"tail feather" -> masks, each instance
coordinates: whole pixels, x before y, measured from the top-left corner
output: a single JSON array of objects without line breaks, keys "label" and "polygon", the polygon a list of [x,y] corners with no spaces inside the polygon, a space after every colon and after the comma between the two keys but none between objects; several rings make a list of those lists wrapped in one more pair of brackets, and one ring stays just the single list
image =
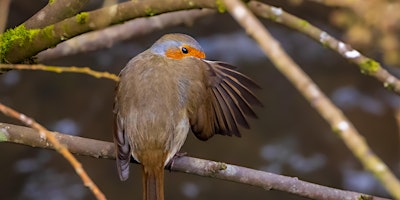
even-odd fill
[{"label": "tail feather", "polygon": [[161,165],[160,167],[150,168],[150,169],[143,167],[143,199],[146,200],[164,200],[164,170]]}]

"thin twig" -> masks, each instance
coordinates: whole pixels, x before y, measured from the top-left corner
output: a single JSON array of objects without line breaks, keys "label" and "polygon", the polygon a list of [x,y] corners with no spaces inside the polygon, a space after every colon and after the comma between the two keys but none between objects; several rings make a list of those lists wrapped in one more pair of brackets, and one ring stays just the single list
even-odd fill
[{"label": "thin twig", "polygon": [[[230,181],[254,186],[269,190],[278,190],[314,199],[327,200],[336,200],[340,199],[357,200],[361,199],[382,200],[385,199],[365,194],[350,191],[346,191],[319,185],[299,180],[298,178],[278,175],[261,171],[219,162],[212,161],[185,156],[181,156],[174,159],[171,170],[174,171]],[[115,159],[115,147],[113,143],[63,134],[54,132],[53,135],[73,153],[80,155],[98,158]],[[54,147],[48,144],[39,137],[37,130],[30,128],[4,123],[0,123],[0,139],[6,142],[16,143],[38,148],[42,148],[53,149]]]},{"label": "thin twig", "polygon": [[400,95],[400,80],[391,74],[381,66],[381,64],[370,58],[365,56],[358,51],[354,49],[349,45],[337,39],[325,32],[314,26],[305,20],[286,12],[280,8],[270,6],[256,1],[252,1],[248,3],[249,8],[257,15],[264,18],[267,18],[273,21],[277,22],[294,29],[304,34],[332,50],[336,52],[344,58],[351,62],[355,63],[359,68],[362,73],[373,77],[383,83],[384,87]]},{"label": "thin twig", "polygon": [[383,185],[395,198],[400,199],[400,183],[391,171],[369,147],[363,137],[358,132],[353,125],[344,115],[322,92],[318,87],[282,49],[278,41],[273,38],[267,30],[255,16],[249,10],[240,0],[224,0],[228,10],[231,14],[246,31],[251,36],[254,38],[264,52],[274,64],[276,68],[282,72],[321,115],[331,126],[334,132],[338,134],[352,152],[361,162],[365,168],[374,174]]},{"label": "thin twig", "polygon": [[101,72],[93,70],[88,67],[79,67],[71,66],[67,67],[57,66],[50,66],[38,64],[39,65],[34,65],[14,64],[0,64],[0,72],[1,70],[2,69],[7,70],[11,69],[26,70],[39,70],[52,72],[59,73],[69,72],[72,73],[78,73],[87,74],[96,78],[104,78],[113,80],[117,82],[119,81],[119,77],[117,75],[107,72]]},{"label": "thin twig", "polygon": [[68,160],[75,170],[75,171],[81,178],[85,186],[89,188],[98,200],[104,200],[106,199],[104,195],[97,186],[91,179],[83,168],[80,162],[76,160],[76,158],[70,153],[66,147],[57,140],[53,133],[44,128],[43,126],[36,122],[32,119],[23,114],[16,111],[8,107],[1,103],[0,104],[0,111],[6,115],[14,118],[19,120],[29,126],[37,130],[39,134],[37,134],[41,140],[47,144],[48,140],[53,146],[53,148]]}]

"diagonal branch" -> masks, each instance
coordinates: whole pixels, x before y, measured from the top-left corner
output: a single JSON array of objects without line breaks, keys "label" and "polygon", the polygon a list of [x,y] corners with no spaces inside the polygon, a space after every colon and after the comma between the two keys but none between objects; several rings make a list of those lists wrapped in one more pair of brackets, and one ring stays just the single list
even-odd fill
[{"label": "diagonal branch", "polygon": [[248,3],[249,8],[257,15],[285,25],[302,33],[318,42],[322,45],[336,52],[347,60],[356,64],[362,73],[373,77],[382,82],[387,89],[391,90],[400,95],[400,80],[391,74],[381,66],[381,64],[372,59],[365,56],[358,51],[354,49],[349,45],[336,39],[332,36],[309,23],[305,20],[284,11],[280,8],[273,7],[256,1],[252,1]]},{"label": "diagonal branch", "polygon": [[400,184],[398,180],[387,166],[369,147],[365,140],[356,129],[353,125],[344,115],[322,92],[318,87],[285,52],[281,47],[278,41],[274,39],[261,23],[248,9],[243,3],[238,0],[224,0],[228,10],[231,14],[246,31],[250,36],[254,38],[264,52],[270,59],[278,70],[280,70],[292,83],[311,104],[318,112],[331,126],[335,133],[337,133],[354,155],[360,160],[364,167],[375,175],[375,176],[383,185],[395,198],[400,199]]},{"label": "diagonal branch", "polygon": [[48,2],[48,4],[39,11],[25,22],[24,22],[26,29],[41,28],[56,23],[69,17],[73,16],[82,10],[82,9],[90,0],[54,0]]},{"label": "diagonal branch", "polygon": [[[341,190],[299,180],[298,178],[284,176],[224,163],[184,156],[175,158],[171,167],[173,171],[181,172],[241,183],[259,187],[269,190],[278,190],[314,199],[327,200],[347,199],[350,200],[368,199],[375,200],[384,200],[384,198],[377,197],[365,194],[354,192]],[[113,143],[57,133],[54,132],[53,135],[74,154],[98,158],[115,159],[115,149]],[[10,142],[40,148],[54,149],[52,145],[41,139],[37,131],[31,128],[24,127],[5,123],[0,123],[0,142]]]},{"label": "diagonal branch", "polygon": [[104,200],[106,199],[104,195],[97,186],[91,179],[83,168],[79,161],[77,161],[75,157],[70,153],[66,147],[57,140],[53,133],[49,131],[39,124],[32,119],[0,103],[0,111],[6,115],[14,118],[19,120],[29,126],[37,130],[36,134],[37,138],[45,142],[45,146],[51,144],[54,149],[63,156],[64,156],[67,161],[72,165],[76,172],[81,178],[85,186],[89,188],[98,200]]},{"label": "diagonal branch", "polygon": [[194,21],[205,16],[215,13],[215,10],[203,9],[201,10],[187,10],[162,14],[158,16],[134,19],[125,23],[116,25],[99,30],[83,34],[59,44],[54,48],[43,51],[38,54],[38,61],[48,60],[70,55],[97,50],[110,47],[115,43],[120,42],[135,37],[153,32],[157,30],[161,30],[165,28],[182,24],[186,24],[188,26],[192,25]]},{"label": "diagonal branch", "polygon": [[99,9],[89,12],[84,12],[72,17],[66,19],[53,25],[47,26],[41,29],[26,29],[25,25],[23,24],[0,35],[0,62],[16,63],[35,55],[41,51],[54,46],[66,39],[91,31],[101,29],[111,25],[123,22],[134,18],[157,15],[163,13],[180,10],[199,8],[214,8],[217,6],[215,1],[211,0],[194,1],[178,0],[170,1],[148,0],[146,1],[129,1],[115,5]]}]

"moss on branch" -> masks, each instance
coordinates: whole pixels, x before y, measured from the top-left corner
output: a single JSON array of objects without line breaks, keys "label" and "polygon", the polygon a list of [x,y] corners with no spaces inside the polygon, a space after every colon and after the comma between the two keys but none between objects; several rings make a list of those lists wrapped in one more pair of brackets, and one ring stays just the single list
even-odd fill
[{"label": "moss on branch", "polygon": [[29,30],[25,28],[24,24],[18,26],[13,29],[9,29],[4,33],[0,35],[0,62],[5,63],[3,62],[7,62],[6,58],[6,54],[9,50],[11,47],[16,46],[21,48],[25,45],[24,44],[32,42],[32,39],[36,36],[39,31],[38,29],[31,29]]},{"label": "moss on branch", "polygon": [[[100,29],[115,24],[136,18],[156,15],[168,12],[199,8],[217,8],[217,2],[214,0],[191,1],[183,0],[168,0],[161,2],[157,0],[150,0],[146,1],[129,1],[112,6],[99,9],[89,12],[84,12],[49,26],[39,29],[32,29],[28,30],[22,25],[14,29],[12,29],[0,36],[1,40],[0,58],[0,62],[17,63],[25,59],[35,55],[41,51],[54,46],[66,39],[94,30]],[[107,19],[106,24],[103,19]]]},{"label": "moss on branch", "polygon": [[88,12],[83,12],[79,13],[77,16],[76,14],[76,19],[79,24],[83,24],[87,23],[89,15]]}]

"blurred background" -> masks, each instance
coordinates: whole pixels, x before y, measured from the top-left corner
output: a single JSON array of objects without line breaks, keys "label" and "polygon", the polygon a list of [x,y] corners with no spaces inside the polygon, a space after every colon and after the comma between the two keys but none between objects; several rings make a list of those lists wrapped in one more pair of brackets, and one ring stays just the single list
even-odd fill
[{"label": "blurred background", "polygon": [[[386,197],[389,195],[372,175],[366,172],[340,139],[332,132],[330,127],[288,81],[274,67],[257,46],[226,12],[202,18],[189,27],[180,26],[167,29],[119,43],[107,49],[47,61],[43,64],[69,66],[88,66],[95,70],[118,73],[132,57],[145,50],[163,34],[175,32],[187,33],[197,39],[205,51],[208,59],[225,61],[238,66],[240,71],[252,78],[263,88],[256,93],[265,106],[256,109],[259,119],[251,121],[252,130],[242,130],[243,138],[216,136],[206,142],[199,141],[190,133],[182,150],[190,156],[229,163],[293,177],[322,185]],[[399,176],[399,120],[400,97],[386,90],[381,83],[370,77],[362,75],[356,66],[302,34],[280,25],[264,20],[265,25],[280,42],[285,49],[331,100],[341,109],[365,138],[375,153]],[[97,79],[87,75],[66,73],[60,74],[38,71],[14,71],[0,75],[0,92],[1,102],[33,118],[49,129],[68,134],[108,141],[112,141],[112,107],[115,82],[104,79]],[[266,1],[306,20],[336,37],[349,42],[365,54],[379,61],[392,73],[400,77],[397,47],[398,43],[398,1],[370,1],[357,7],[342,5],[325,5],[311,1],[292,0],[288,1]],[[0,143],[0,150],[0,199],[41,199],[64,200],[94,199],[91,193],[83,184],[67,161],[56,152],[9,143]],[[165,189],[167,199],[305,199],[279,191],[267,191],[260,188],[224,181],[181,173],[166,172]],[[137,165],[131,165],[131,177],[125,182],[120,182],[114,161],[78,156],[85,169],[110,200],[141,199],[141,168]],[[43,7],[48,1],[12,0],[7,27],[12,28],[22,23]],[[85,10],[92,10],[101,6],[102,1],[93,1]],[[0,122],[21,124],[15,120],[0,115]],[[367,20],[359,16],[368,16]]]}]

